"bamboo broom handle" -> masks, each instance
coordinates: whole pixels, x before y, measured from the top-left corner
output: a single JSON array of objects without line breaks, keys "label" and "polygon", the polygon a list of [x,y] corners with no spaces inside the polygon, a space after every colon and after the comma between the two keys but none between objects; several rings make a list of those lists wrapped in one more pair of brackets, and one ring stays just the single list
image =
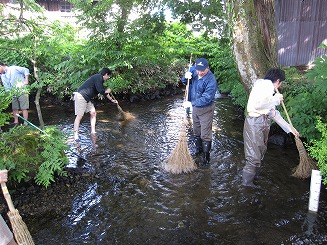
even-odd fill
[{"label": "bamboo broom handle", "polygon": [[[290,118],[284,103],[282,100],[281,103],[287,118],[290,125],[291,125],[293,133],[294,131],[295,133],[293,125]],[[276,89],[275,87],[276,92],[279,94],[280,94],[277,87]]]},{"label": "bamboo broom handle", "polygon": [[123,110],[118,103],[118,102],[115,98],[112,93],[108,93],[110,94],[110,97],[113,97],[111,98],[117,101],[117,105],[116,103],[118,110],[121,112],[125,112]]},{"label": "bamboo broom handle", "polygon": [[[186,87],[185,100],[186,101],[188,101],[189,89],[189,87],[190,79],[188,79]],[[189,65],[189,72],[192,64],[192,53],[191,53]]]},{"label": "bamboo broom handle", "polygon": [[10,195],[5,182],[1,182],[1,185],[2,191],[8,205],[9,209],[11,212],[15,211],[15,207],[14,206]]}]

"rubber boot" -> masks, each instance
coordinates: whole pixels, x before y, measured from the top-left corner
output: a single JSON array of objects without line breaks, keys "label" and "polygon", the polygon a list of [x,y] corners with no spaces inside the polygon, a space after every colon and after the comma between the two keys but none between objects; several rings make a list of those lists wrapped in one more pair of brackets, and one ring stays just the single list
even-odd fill
[{"label": "rubber boot", "polygon": [[202,138],[201,140],[200,136],[195,136],[195,144],[196,148],[195,155],[198,155],[203,152],[202,142]]},{"label": "rubber boot", "polygon": [[210,161],[210,155],[211,145],[211,141],[204,141],[202,142],[203,152],[203,165],[208,165]]},{"label": "rubber boot", "polygon": [[243,171],[242,178],[242,184],[243,186],[256,187],[256,186],[253,182],[253,181],[255,177],[255,173],[251,173]]}]

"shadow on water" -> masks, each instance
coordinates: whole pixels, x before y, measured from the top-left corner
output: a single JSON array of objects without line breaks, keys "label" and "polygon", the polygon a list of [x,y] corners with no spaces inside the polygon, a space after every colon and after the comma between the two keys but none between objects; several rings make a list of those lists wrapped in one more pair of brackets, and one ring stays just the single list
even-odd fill
[{"label": "shadow on water", "polygon": [[[326,219],[327,215],[326,194],[324,187],[322,189],[319,211],[315,213],[308,212],[309,180],[302,181],[291,177],[291,169],[298,164],[298,154],[295,146],[282,146],[269,145],[258,182],[259,189],[240,188],[241,177],[240,172],[244,163],[242,134],[243,124],[242,116],[235,108],[228,97],[217,98],[213,127],[213,145],[210,167],[200,168],[189,174],[173,175],[163,171],[162,163],[170,154],[178,140],[184,114],[181,97],[173,97],[151,102],[146,102],[123,106],[137,117],[124,126],[116,119],[117,111],[114,106],[103,105],[97,108],[97,137],[93,140],[89,133],[89,122],[86,114],[81,125],[81,139],[80,154],[88,160],[83,162],[70,153],[70,168],[82,169],[86,173],[94,173],[96,177],[82,187],[78,193],[67,194],[71,200],[70,207],[61,211],[60,215],[48,212],[29,217],[26,221],[37,244],[231,244],[322,244],[327,242],[327,234]],[[61,129],[69,133],[68,144],[72,143],[73,108],[48,108],[43,110],[45,121],[49,124],[58,124]],[[191,152],[194,152],[191,124],[190,119],[187,131]]]}]

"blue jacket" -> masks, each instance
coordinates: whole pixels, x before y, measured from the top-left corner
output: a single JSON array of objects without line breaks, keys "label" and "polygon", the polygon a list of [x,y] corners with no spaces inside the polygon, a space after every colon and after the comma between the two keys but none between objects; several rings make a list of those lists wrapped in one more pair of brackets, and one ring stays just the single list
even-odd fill
[{"label": "blue jacket", "polygon": [[[218,84],[214,75],[209,69],[208,73],[205,76],[200,79],[199,79],[195,69],[194,67],[190,67],[190,72],[192,72],[192,77],[189,89],[189,99],[194,107],[205,107],[209,106],[213,104],[215,100],[215,95],[218,89]],[[187,83],[187,79],[183,76],[182,81],[183,83]]]},{"label": "blue jacket", "polygon": [[[198,75],[197,74],[194,66],[191,66],[189,70],[192,74],[192,78],[190,79],[189,86],[188,101],[191,101],[191,95],[190,91],[192,90],[192,86],[193,82],[194,81],[198,79]],[[185,73],[181,79],[182,83],[186,85],[187,85],[188,79],[185,78]]]}]

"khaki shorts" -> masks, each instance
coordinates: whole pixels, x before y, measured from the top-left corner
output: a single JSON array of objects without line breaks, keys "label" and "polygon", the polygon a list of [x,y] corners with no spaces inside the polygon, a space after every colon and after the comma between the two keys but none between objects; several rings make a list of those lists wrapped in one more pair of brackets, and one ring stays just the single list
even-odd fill
[{"label": "khaki shorts", "polygon": [[28,94],[24,94],[18,97],[13,97],[12,100],[12,109],[15,110],[25,110],[29,109],[29,96]]},{"label": "khaki shorts", "polygon": [[0,245],[6,245],[13,239],[13,235],[9,228],[3,219],[1,215],[0,216]]},{"label": "khaki shorts", "polygon": [[85,112],[86,113],[87,113],[91,111],[95,111],[95,108],[92,102],[91,101],[87,102],[81,94],[77,92],[75,92],[74,95],[74,101],[75,111],[75,115],[78,115],[83,116]]}]

